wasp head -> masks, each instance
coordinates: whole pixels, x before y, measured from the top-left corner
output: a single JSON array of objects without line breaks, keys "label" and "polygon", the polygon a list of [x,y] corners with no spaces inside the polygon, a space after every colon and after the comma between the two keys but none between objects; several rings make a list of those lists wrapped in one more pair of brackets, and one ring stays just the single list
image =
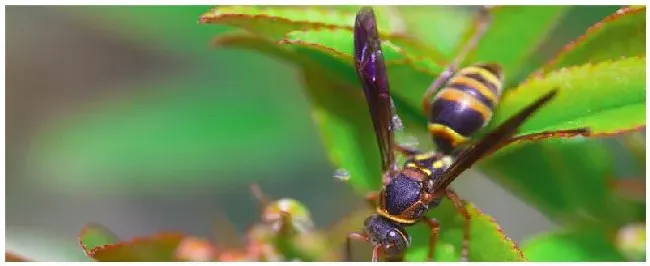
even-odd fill
[{"label": "wasp head", "polygon": [[408,246],[410,246],[411,241],[410,237],[403,227],[396,223],[386,218],[379,215],[373,214],[365,220],[364,225],[366,234],[373,245],[380,248],[381,252],[388,258],[392,258],[402,256]]}]

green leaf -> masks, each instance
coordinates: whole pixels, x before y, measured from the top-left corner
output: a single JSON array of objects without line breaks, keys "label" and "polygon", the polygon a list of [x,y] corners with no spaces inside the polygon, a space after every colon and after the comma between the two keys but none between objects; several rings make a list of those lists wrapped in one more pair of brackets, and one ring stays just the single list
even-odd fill
[{"label": "green leaf", "polygon": [[357,190],[361,189],[365,191],[379,189],[381,177],[379,153],[367,108],[364,104],[364,98],[359,90],[355,90],[345,84],[325,81],[315,74],[305,73],[306,86],[313,105],[312,115],[326,146],[330,158],[336,166],[346,169],[351,175],[350,181]]},{"label": "green leaf", "polygon": [[[254,50],[284,59],[297,64],[305,71],[306,88],[313,107],[312,115],[324,141],[329,157],[337,167],[346,168],[352,176],[351,182],[358,188],[379,189],[380,169],[378,162],[379,154],[374,137],[368,138],[374,135],[364,98],[350,60],[346,54],[332,55],[331,51],[323,46],[304,42],[294,43],[285,43],[279,47],[270,42],[251,36],[225,36],[216,41],[220,46],[240,47]],[[413,68],[403,61],[394,61],[388,67],[392,86],[403,88],[414,88],[413,84],[420,83],[420,88],[425,87],[430,82],[429,75],[422,72],[409,71]],[[411,121],[417,121],[420,125],[425,122],[419,114],[415,115],[406,113],[410,117],[416,116],[416,119],[409,119],[405,121],[407,126],[412,125]],[[399,94],[394,97],[400,112],[405,110],[404,100]],[[424,132],[423,126],[413,126],[414,132]]]},{"label": "green leaf", "polygon": [[[500,6],[489,9],[493,18],[489,28],[479,42],[479,44],[474,51],[467,56],[465,62],[495,62],[501,64],[506,77],[506,85],[515,85],[513,78],[520,76],[518,72],[526,62],[527,57],[533,53],[537,52],[540,44],[551,30],[553,30],[557,23],[566,13],[570,6]],[[463,42],[456,48],[456,52],[460,51]]]},{"label": "green leaf", "polygon": [[566,140],[552,139],[508,147],[484,159],[480,164],[480,169],[493,179],[557,222],[576,222],[584,220],[602,224],[606,226],[615,227],[630,221],[635,216],[631,205],[618,200],[608,188],[606,180],[613,172],[613,155],[601,139],[580,138]]},{"label": "green leaf", "polygon": [[[527,261],[521,252],[516,244],[509,238],[505,234],[493,218],[483,213],[471,204],[467,204],[467,208],[471,216],[469,262],[488,261],[492,262],[523,261]],[[463,231],[464,219],[449,200],[445,200],[440,206],[429,211],[428,217],[435,217],[440,223],[440,235],[439,240],[436,246],[434,261],[459,261],[462,248]],[[409,261],[425,261],[428,248],[428,244],[430,232],[427,226],[423,223],[414,226],[407,229],[412,238],[412,247],[408,250],[406,259]]]},{"label": "green leaf", "polygon": [[620,59],[622,57],[645,57],[645,39],[646,13],[644,8],[639,9],[623,8],[589,28],[582,36],[567,45],[559,55],[540,69],[536,75],[540,75],[563,67],[576,66],[588,63],[593,63]]},{"label": "green leaf", "polygon": [[[282,38],[286,33],[299,30],[304,31],[319,29],[347,29],[351,30],[354,24],[356,14],[360,6],[234,6],[218,6],[200,16],[200,23],[222,24],[246,29],[259,35],[276,40]],[[402,18],[393,7],[385,6],[373,7],[376,13],[378,29],[381,34],[396,35],[403,35]]]},{"label": "green leaf", "polygon": [[585,228],[542,234],[530,239],[522,243],[522,249],[527,258],[531,261],[548,262],[581,262],[588,261],[592,262],[613,261],[626,261],[614,245],[612,239],[601,230],[597,228]]},{"label": "green leaf", "polygon": [[[269,6],[265,7],[251,6],[219,6],[200,16],[200,22],[205,23],[220,24],[232,26],[245,29],[265,37],[277,40],[282,38],[286,34],[292,31],[325,28],[345,28],[350,29],[353,25],[356,12],[349,10],[333,9],[329,9],[318,7],[291,7]],[[386,19],[378,21],[380,28],[388,29],[388,23]]]},{"label": "green leaf", "polygon": [[160,233],[150,236],[136,238],[130,241],[126,241],[113,244],[96,247],[89,252],[89,256],[95,260],[101,262],[168,262],[177,261],[176,254],[176,249],[184,238],[183,235],[175,233]]},{"label": "green leaf", "polygon": [[527,81],[517,88],[509,91],[504,94],[501,104],[497,108],[494,117],[484,132],[491,130],[537,98],[555,88],[559,88],[560,92],[554,100],[539,111],[527,122],[520,127],[520,134],[539,132],[549,130],[571,129],[585,127],[589,127],[592,135],[604,135],[615,134],[635,130],[645,126],[645,57],[634,57],[617,60],[578,66],[555,71],[543,76]]},{"label": "green leaf", "polygon": [[[304,42],[324,46],[340,53],[351,54],[352,44],[352,31],[355,19],[356,11],[352,12],[347,9],[341,9],[310,7],[269,7],[237,6],[235,7],[218,7],[200,17],[201,23],[207,23],[227,25],[245,29],[256,35],[271,39],[275,41]],[[378,29],[384,42],[388,41],[399,47],[401,53],[417,61],[436,66],[443,65],[445,61],[444,57],[437,51],[403,35],[393,34],[390,19],[395,17],[387,7],[376,8]]]},{"label": "green leaf", "polygon": [[471,26],[472,20],[474,13],[471,8],[464,6],[394,6],[398,13],[408,35],[428,46],[433,47],[443,55],[443,58],[451,59],[455,54],[457,48],[463,36],[464,31]]},{"label": "green leaf", "polygon": [[[317,51],[308,57],[303,56],[282,46],[278,46],[262,39],[243,36],[228,36],[216,42],[222,46],[243,47],[288,60],[301,66],[303,72],[306,92],[312,105],[312,117],[327,148],[328,156],[332,162],[339,167],[345,168],[351,175],[351,180],[361,188],[378,188],[379,183],[374,182],[380,178],[379,154],[375,140],[367,136],[374,136],[367,108],[363,105],[364,97],[360,89],[355,89],[327,66],[340,66],[341,61],[335,59]],[[314,58],[319,55],[330,63],[321,65]],[[368,182],[372,178],[373,182]]]},{"label": "green leaf", "polygon": [[[353,48],[353,35],[351,30],[347,29],[320,29],[308,31],[296,31],[288,33],[280,43],[285,44],[290,44],[314,48],[352,64]],[[401,64],[405,61],[411,64],[413,68],[418,68],[431,73],[438,73],[442,71],[441,66],[433,61],[421,58],[424,56],[418,56],[426,53],[426,48],[420,44],[409,39],[398,37],[388,36],[382,39],[382,50],[386,64],[390,66],[392,64]]]},{"label": "green leaf", "polygon": [[115,243],[119,242],[119,238],[111,231],[107,228],[101,225],[97,224],[87,224],[81,231],[79,235],[79,243],[84,252],[88,255],[92,249],[98,247]]}]

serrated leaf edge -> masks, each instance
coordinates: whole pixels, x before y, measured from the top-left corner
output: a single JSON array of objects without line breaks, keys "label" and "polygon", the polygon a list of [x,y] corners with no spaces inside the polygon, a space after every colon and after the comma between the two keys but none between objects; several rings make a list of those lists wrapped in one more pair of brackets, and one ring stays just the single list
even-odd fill
[{"label": "serrated leaf edge", "polygon": [[[337,59],[343,61],[347,64],[353,65],[352,60],[353,60],[352,56],[345,54],[334,49],[320,44],[314,43],[298,40],[288,40],[284,39],[278,41],[277,44],[284,45],[299,45],[304,47],[322,51],[323,52],[329,53]],[[410,67],[415,71],[429,76],[433,78],[437,75],[431,71],[423,67],[416,65],[412,59],[405,57],[406,58],[391,60],[385,63],[387,68],[398,65],[406,65]],[[399,53],[403,55],[403,51],[395,51]]]},{"label": "serrated leaf edge", "polygon": [[645,7],[641,8],[636,8],[624,7],[611,14],[600,21],[591,26],[580,36],[576,39],[570,42],[561,49],[559,53],[533,73],[522,82],[522,84],[527,82],[527,80],[541,76],[548,73],[557,62],[566,54],[570,52],[577,47],[582,43],[590,36],[595,32],[599,30],[608,23],[619,19],[628,15],[645,12]]},{"label": "serrated leaf edge", "polygon": [[86,256],[89,256],[90,251],[88,249],[86,245],[83,240],[83,236],[87,233],[87,231],[93,228],[99,228],[97,227],[104,229],[104,231],[113,235],[115,239],[119,241],[119,237],[113,232],[108,228],[105,226],[98,223],[88,223],[81,229],[79,234],[78,237],[78,242],[83,251]]},{"label": "serrated leaf edge", "polygon": [[[282,17],[267,15],[269,14],[259,14],[255,15],[249,14],[222,14],[214,15],[204,14],[199,17],[198,23],[205,24],[205,23],[214,24],[218,24],[219,20],[230,18],[237,18],[262,19],[280,21],[292,25],[298,25],[302,26],[297,30],[286,32],[285,36],[291,32],[300,31],[323,30],[348,30],[352,34],[353,27],[327,23],[302,20],[293,20]],[[438,51],[417,41],[417,40],[410,37],[404,34],[388,32],[380,30],[380,38],[383,40],[388,40],[395,39],[413,46],[423,51],[423,54],[427,54],[429,56],[417,56],[402,54],[411,58],[414,60],[423,60],[430,61],[442,67],[449,63],[443,54]],[[243,26],[238,27],[253,32],[249,27]],[[282,39],[287,39],[286,37]]]},{"label": "serrated leaf edge", "polygon": [[[411,55],[404,51],[404,48],[394,41],[406,43],[422,50],[426,54],[438,53],[438,52],[412,38],[405,35],[392,35],[380,34],[382,41],[391,46],[392,50],[396,53],[402,56],[402,59],[397,59],[386,61],[385,63],[387,67],[392,63],[397,62],[399,64],[405,61],[415,69],[421,72],[424,72],[432,77],[438,75],[423,67],[417,65],[415,62],[420,61],[433,63],[442,68],[448,63],[445,59],[437,58],[442,56],[417,56]],[[300,40],[294,40],[289,37],[290,34],[297,32],[322,31],[348,30],[352,36],[352,32],[351,29],[334,28],[318,28],[320,29],[306,30],[298,30],[287,32],[278,43],[283,44],[294,44],[313,47],[314,48],[323,48],[323,50],[334,51],[336,56],[347,61],[352,62],[352,56],[342,53],[335,49],[321,44]]]},{"label": "serrated leaf edge", "polygon": [[141,236],[135,237],[129,240],[117,242],[118,243],[104,245],[96,247],[90,250],[89,254],[89,258],[98,261],[95,259],[95,255],[97,252],[112,248],[126,246],[132,246],[144,242],[146,242],[160,238],[164,239],[167,238],[179,238],[179,243],[185,238],[184,234],[176,232],[160,232],[151,235],[145,236]]},{"label": "serrated leaf edge", "polygon": [[496,220],[496,219],[491,216],[484,213],[477,207],[472,204],[470,204],[471,208],[475,211],[477,215],[481,217],[485,217],[499,235],[504,243],[510,243],[512,250],[514,250],[522,261],[527,261],[527,259],[519,247],[512,239],[507,236],[501,227]]},{"label": "serrated leaf edge", "polygon": [[[526,92],[521,92],[523,87],[524,87],[530,83],[544,79],[550,76],[560,72],[564,72],[582,68],[590,67],[592,68],[601,65],[608,64],[612,64],[623,60],[634,59],[645,60],[646,56],[632,56],[630,57],[624,57],[614,60],[614,59],[603,61],[586,63],[586,64],[563,67],[544,74],[540,76],[535,76],[528,79],[515,88],[506,91],[502,99],[502,103],[504,101],[509,97],[515,97],[516,94]],[[604,137],[620,135],[621,134],[640,130],[645,128],[645,124],[634,127],[623,129],[615,131],[607,132],[591,132],[583,136],[590,137]]]}]

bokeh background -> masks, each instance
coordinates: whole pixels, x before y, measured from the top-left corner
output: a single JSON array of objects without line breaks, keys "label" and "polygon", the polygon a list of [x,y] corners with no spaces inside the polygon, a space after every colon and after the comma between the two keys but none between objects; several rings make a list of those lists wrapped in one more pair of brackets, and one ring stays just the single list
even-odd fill
[{"label": "bokeh background", "polygon": [[[272,197],[291,197],[303,201],[312,211],[317,226],[326,228],[364,203],[347,185],[332,178],[334,168],[328,161],[310,116],[308,103],[302,92],[296,69],[291,66],[249,51],[211,49],[210,39],[230,29],[221,26],[197,24],[197,17],[208,10],[209,6],[136,6],[68,7],[8,6],[6,12],[6,239],[8,249],[37,260],[80,260],[83,255],[77,245],[76,235],[84,224],[94,221],[105,225],[124,238],[167,230],[216,238],[223,237],[213,232],[213,221],[218,217],[227,217],[241,233],[259,219],[259,207],[247,189],[250,183],[257,182]],[[469,171],[454,184],[459,193],[498,220],[506,233],[516,241],[554,227],[546,218],[479,174]],[[591,24],[618,7],[591,7],[574,10],[554,33],[555,38],[539,52],[541,58],[551,55]],[[447,31],[449,35],[459,34],[471,14],[466,7],[441,7],[431,15],[449,22],[445,25],[432,25],[432,30]]]}]

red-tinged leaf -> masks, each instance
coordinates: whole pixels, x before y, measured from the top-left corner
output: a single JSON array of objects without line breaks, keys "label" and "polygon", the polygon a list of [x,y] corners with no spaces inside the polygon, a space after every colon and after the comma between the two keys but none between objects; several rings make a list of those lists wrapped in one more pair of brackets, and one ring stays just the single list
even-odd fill
[{"label": "red-tinged leaf", "polygon": [[90,251],[95,248],[101,246],[113,244],[118,242],[119,238],[111,231],[107,228],[102,225],[96,224],[88,224],[80,232],[78,240],[81,247],[86,255],[89,255]]},{"label": "red-tinged leaf", "polygon": [[[352,29],[358,7],[344,7],[344,8],[325,6],[236,6],[219,6],[200,16],[199,22],[203,23],[222,24],[243,28],[262,36],[277,39],[289,32],[297,30],[304,30],[326,28],[339,28]],[[376,8],[378,14],[377,21],[380,31],[387,34],[393,33],[390,20],[395,18],[390,16],[390,10],[386,8]]]},{"label": "red-tinged leaf", "polygon": [[202,262],[213,261],[217,260],[218,252],[216,247],[209,241],[205,239],[194,237],[185,237],[180,243],[176,249],[174,255],[176,260],[183,261]]},{"label": "red-tinged leaf", "polygon": [[617,60],[624,57],[645,57],[645,39],[646,15],[645,8],[623,8],[592,26],[580,37],[567,45],[556,57],[541,68],[534,75],[538,76],[560,68],[604,61]]},{"label": "red-tinged leaf", "polygon": [[[284,39],[291,41],[311,43],[329,48],[341,52],[340,47],[344,50],[351,50],[352,36],[352,29],[355,20],[356,10],[352,12],[347,9],[340,9],[317,7],[259,7],[245,6],[243,7],[218,7],[200,17],[200,22],[227,25],[245,29],[257,35],[277,41]],[[393,33],[390,20],[399,20],[393,9],[386,7],[376,8],[378,28],[384,42],[389,41],[393,44],[399,46],[403,54],[407,55],[417,61],[436,66],[447,64],[445,58],[438,51],[415,40],[398,33]],[[311,34],[312,30],[318,33]],[[339,38],[342,34],[345,38]],[[326,30],[336,31],[334,33]],[[339,34],[334,36],[329,34]]]},{"label": "red-tinged leaf", "polygon": [[96,247],[89,252],[89,256],[93,259],[102,262],[168,262],[177,261],[175,256],[177,247],[185,237],[181,234],[177,233],[159,233],[154,235],[136,238],[129,241],[120,242],[113,244]]},{"label": "red-tinged leaf", "polygon": [[505,93],[501,103],[497,108],[493,119],[483,132],[488,132],[517,112],[531,101],[554,88],[559,88],[559,92],[553,101],[540,110],[527,122],[520,127],[520,134],[525,134],[544,131],[581,128],[586,127],[590,128],[592,136],[618,134],[635,130],[645,126],[645,77],[646,67],[645,57],[634,57],[567,68],[552,72],[542,77],[532,79]]},{"label": "red-tinged leaf", "polygon": [[[519,77],[518,73],[526,62],[526,58],[532,53],[536,52],[540,44],[551,30],[555,27],[557,22],[565,15],[570,6],[500,6],[490,8],[492,19],[489,28],[479,42],[475,50],[467,56],[465,62],[495,62],[501,64],[506,77],[506,84],[514,84],[513,78]],[[454,54],[458,53],[465,42],[460,42]],[[467,32],[475,30],[471,28]],[[465,34],[467,39],[469,34]]]},{"label": "red-tinged leaf", "polygon": [[281,39],[286,33],[297,30],[315,29],[324,28],[351,28],[354,18],[354,13],[351,14],[333,11],[334,12],[326,12],[323,10],[299,8],[275,7],[233,6],[219,6],[200,16],[199,23],[221,24],[245,29],[255,34],[276,40]]},{"label": "red-tinged leaf", "polygon": [[6,251],[5,254],[5,261],[8,262],[31,262],[31,260],[27,259],[26,258],[22,256],[9,251]]},{"label": "red-tinged leaf", "polygon": [[[295,31],[287,34],[281,43],[313,47],[318,49],[332,56],[337,57],[352,65],[353,46],[349,44],[353,43],[353,36],[351,31],[347,29],[317,29],[319,30],[301,31]],[[407,61],[415,68],[424,69],[432,74],[441,72],[444,62],[435,62],[424,56],[428,48],[410,39],[394,36],[384,36],[382,39],[382,49],[385,61],[389,65],[395,61]]]},{"label": "red-tinged leaf", "polygon": [[[223,24],[243,28],[265,37],[276,39],[291,31],[300,30],[307,30],[325,28],[337,28],[352,29],[355,19],[355,15],[361,6],[219,6],[200,16],[199,23]],[[403,35],[405,31],[402,17],[393,6],[378,6],[374,8],[380,34],[397,35]]]}]

